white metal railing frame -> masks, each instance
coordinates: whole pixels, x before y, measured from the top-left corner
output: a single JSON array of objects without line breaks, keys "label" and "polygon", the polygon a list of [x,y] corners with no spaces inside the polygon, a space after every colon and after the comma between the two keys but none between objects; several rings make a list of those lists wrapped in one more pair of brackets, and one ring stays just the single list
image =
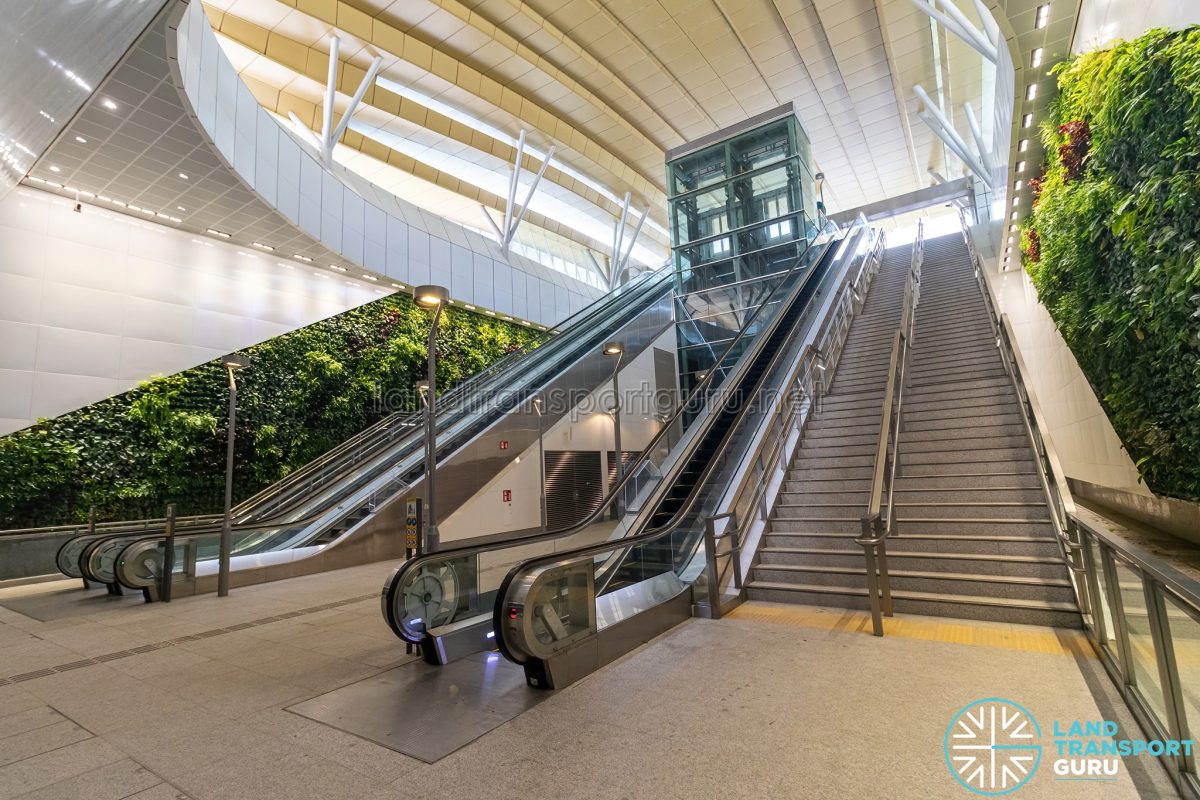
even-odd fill
[{"label": "white metal railing frame", "polygon": [[882,616],[893,616],[893,607],[885,542],[896,530],[894,487],[898,464],[904,393],[909,377],[908,368],[916,309],[919,302],[924,245],[924,220],[919,218],[906,283],[899,325],[893,338],[887,379],[881,410],[881,423],[872,474],[872,487],[867,509],[861,521],[863,533],[854,539],[864,550],[868,596],[874,636],[884,636]]},{"label": "white metal railing frame", "polygon": [[813,339],[793,361],[781,392],[772,407],[765,410],[766,420],[762,425],[763,434],[746,459],[750,465],[736,485],[728,492],[719,512],[706,519],[705,538],[707,613],[716,619],[722,615],[722,595],[730,588],[740,597],[744,571],[741,562],[743,549],[751,537],[754,526],[765,524],[770,514],[768,495],[776,478],[786,472],[791,457],[803,436],[812,414],[820,409],[829,382],[826,377],[835,374],[850,327],[865,302],[869,290],[882,262],[885,235],[880,231],[856,271],[852,269],[834,291],[835,300]]}]

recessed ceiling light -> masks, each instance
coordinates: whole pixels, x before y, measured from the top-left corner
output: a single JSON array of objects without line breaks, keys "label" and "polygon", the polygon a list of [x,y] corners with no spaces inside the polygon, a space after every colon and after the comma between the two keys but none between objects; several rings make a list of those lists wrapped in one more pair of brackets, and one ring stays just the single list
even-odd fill
[{"label": "recessed ceiling light", "polygon": [[1027,86],[1025,98],[1027,100],[1032,100],[1036,98],[1038,90],[1038,84],[1032,83]]},{"label": "recessed ceiling light", "polygon": [[1014,182],[1013,188],[1015,192],[1019,192],[1023,187],[1023,181],[1019,179]]},{"label": "recessed ceiling light", "polygon": [[82,144],[86,144],[88,141],[85,137],[81,136],[75,136],[75,141],[76,141]]},{"label": "recessed ceiling light", "polygon": [[257,242],[252,242],[253,246],[269,251],[273,251],[275,248],[267,244],[262,243],[255,241]]},{"label": "recessed ceiling light", "polygon": [[312,258],[301,254],[293,254],[293,257],[297,259],[308,263],[312,263]]},{"label": "recessed ceiling light", "polygon": [[1019,143],[1018,152],[1027,152],[1029,144],[1029,139],[1022,139]]},{"label": "recessed ceiling light", "polygon": [[230,238],[230,234],[222,232],[218,230],[209,228],[207,231],[210,234],[223,238]]},{"label": "recessed ceiling light", "polygon": [[347,271],[345,267],[337,265],[332,265],[331,263],[330,268],[343,273]]},{"label": "recessed ceiling light", "polygon": [[1038,29],[1046,27],[1048,23],[1051,7],[1049,3],[1037,7],[1035,26]]},{"label": "recessed ceiling light", "polygon": [[51,165],[49,168],[51,172],[58,173],[62,172],[61,171],[60,167],[59,167],[55,165]]},{"label": "recessed ceiling light", "polygon": [[1027,128],[1031,127],[1033,123],[1034,117],[1033,113],[1027,113],[1023,116],[1022,127]]},{"label": "recessed ceiling light", "polygon": [[378,280],[377,277],[371,275],[363,274],[362,277],[363,279],[374,282]]},{"label": "recessed ceiling light", "polygon": [[1026,162],[1023,160],[1017,162],[1016,167],[1016,171],[1023,172],[1026,168]]},{"label": "recessed ceiling light", "polygon": [[1041,65],[1043,58],[1043,48],[1039,47],[1033,50],[1031,54],[1031,68],[1036,68]]},{"label": "recessed ceiling light", "polygon": [[1014,232],[1017,230],[1017,226],[1014,224],[1009,226],[1011,227],[1009,228],[1010,232]]},{"label": "recessed ceiling light", "polygon": [[183,180],[189,180],[189,176],[185,173],[179,171],[178,176],[178,177]]},{"label": "recessed ceiling light", "polygon": [[185,207],[177,205],[176,208],[177,210],[182,212],[186,212],[187,209]]},{"label": "recessed ceiling light", "polygon": [[1017,220],[1019,216],[1019,212],[1017,211],[1013,211],[1010,216],[1013,221]]},{"label": "recessed ceiling light", "polygon": [[118,107],[116,103],[110,99],[105,98],[102,102],[102,104],[105,108],[116,111]]}]

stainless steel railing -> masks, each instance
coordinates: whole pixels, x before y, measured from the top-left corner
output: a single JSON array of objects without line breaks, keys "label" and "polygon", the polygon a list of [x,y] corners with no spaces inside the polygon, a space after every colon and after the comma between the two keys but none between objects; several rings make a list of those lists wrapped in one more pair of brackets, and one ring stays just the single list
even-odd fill
[{"label": "stainless steel railing", "polygon": [[872,486],[867,510],[862,519],[862,534],[854,540],[864,549],[868,595],[874,636],[884,636],[882,616],[892,616],[893,608],[886,550],[887,539],[894,533],[896,526],[894,492],[897,469],[905,387],[907,383],[913,325],[920,296],[921,270],[923,262],[923,220],[918,220],[917,233],[913,243],[911,260],[907,276],[899,326],[893,338],[888,372],[881,412],[881,423],[872,475]]},{"label": "stainless steel railing", "polygon": [[882,261],[884,235],[879,233],[857,269],[852,269],[839,287],[832,292],[836,299],[811,341],[793,362],[778,404],[765,410],[770,417],[763,423],[764,434],[747,458],[750,465],[717,513],[706,521],[705,534],[707,615],[717,619],[724,613],[726,592],[732,576],[734,594],[740,596],[742,581],[740,558],[744,543],[750,539],[755,524],[766,521],[770,513],[767,496],[773,478],[786,470],[813,413],[819,410],[828,386],[828,377],[835,374],[852,322],[861,309]]},{"label": "stainless steel railing", "polygon": [[1086,588],[1078,577],[1084,570],[1081,540],[1073,518],[1076,510],[1057,451],[1050,438],[1047,425],[1038,400],[1029,390],[1024,377],[1030,374],[1017,347],[1008,314],[998,313],[998,305],[985,278],[983,262],[975,246],[965,214],[959,209],[959,218],[978,284],[988,312],[988,317],[1002,360],[1017,393],[1022,421],[1035,454],[1038,477],[1049,507],[1060,552],[1069,569],[1071,580],[1080,610],[1086,612],[1089,600]]},{"label": "stainless steel railing", "polygon": [[[1148,739],[1188,741],[1200,733],[1200,674],[1195,670],[1200,649],[1200,581],[1196,577],[1196,546],[1150,529],[1143,529],[1098,507],[1076,505],[1039,401],[1028,389],[1027,378],[1031,373],[1023,359],[1008,314],[1000,314],[966,218],[960,211],[963,232],[1002,358],[1017,390],[1024,425],[1035,452],[1038,476],[1050,508],[1061,553],[1067,565],[1087,635],[1110,676]],[[1200,749],[1192,748],[1158,756],[1182,796],[1200,800]]]}]

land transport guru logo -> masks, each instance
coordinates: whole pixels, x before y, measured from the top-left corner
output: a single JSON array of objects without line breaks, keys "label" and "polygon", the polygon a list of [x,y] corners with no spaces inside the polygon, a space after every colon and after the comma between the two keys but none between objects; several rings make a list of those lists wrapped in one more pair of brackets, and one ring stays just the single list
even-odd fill
[{"label": "land transport guru logo", "polygon": [[974,793],[989,796],[1005,795],[1018,789],[1033,777],[1042,758],[1041,731],[1032,714],[1015,702],[999,698],[986,698],[967,705],[955,715],[947,729],[944,741],[944,754],[947,766],[958,782]]},{"label": "land transport guru logo", "polygon": [[[954,715],[945,733],[943,748],[946,765],[957,782],[975,794],[992,796],[1009,795],[1032,779],[1042,761],[1041,729],[1033,715],[1021,704],[1002,698],[986,698],[969,704]],[[1122,759],[1141,756],[1190,756],[1194,746],[1193,740],[1146,740],[1120,737],[1117,723],[1110,720],[1055,720],[1052,729],[1053,745],[1046,748],[1053,753],[1052,769],[1055,781],[1117,781]]]}]

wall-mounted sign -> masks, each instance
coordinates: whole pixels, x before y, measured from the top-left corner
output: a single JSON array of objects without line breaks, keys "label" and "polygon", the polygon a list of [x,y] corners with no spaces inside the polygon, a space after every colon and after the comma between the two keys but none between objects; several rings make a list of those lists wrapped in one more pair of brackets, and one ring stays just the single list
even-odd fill
[{"label": "wall-mounted sign", "polygon": [[501,440],[499,443],[499,449],[504,450],[509,449],[509,440]]},{"label": "wall-mounted sign", "polygon": [[502,491],[502,501],[507,503],[512,501],[512,490],[506,489]]}]

